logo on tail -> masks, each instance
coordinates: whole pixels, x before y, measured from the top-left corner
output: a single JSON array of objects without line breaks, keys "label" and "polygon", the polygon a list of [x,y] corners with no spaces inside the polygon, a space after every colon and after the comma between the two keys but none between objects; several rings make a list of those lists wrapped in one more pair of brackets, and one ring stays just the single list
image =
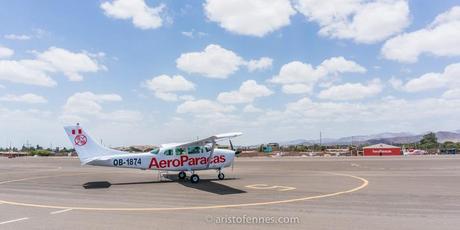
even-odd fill
[{"label": "logo on tail", "polygon": [[87,143],[87,139],[86,136],[82,135],[78,135],[76,136],[74,141],[76,145],[81,146],[85,145]]},{"label": "logo on tail", "polygon": [[[86,144],[87,142],[87,138],[86,136],[82,134],[82,129],[78,129],[78,134],[75,138],[74,141],[75,145],[82,146]],[[76,130],[74,129],[72,129],[72,135],[76,135]]]}]

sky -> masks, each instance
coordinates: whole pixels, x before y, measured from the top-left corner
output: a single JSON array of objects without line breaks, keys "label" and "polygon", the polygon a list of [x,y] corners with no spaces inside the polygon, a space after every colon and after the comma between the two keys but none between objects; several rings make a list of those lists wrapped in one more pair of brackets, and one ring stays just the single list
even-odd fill
[{"label": "sky", "polygon": [[419,132],[460,129],[460,5],[458,1],[402,0],[235,0],[231,1],[211,0],[168,0],[30,1],[0,1],[0,146],[30,144],[46,146],[71,146],[61,126],[79,123],[96,138],[109,146],[179,142],[226,132],[240,131],[245,134],[234,141],[240,144],[254,144],[303,138],[317,139],[320,131],[328,138],[389,132]]}]

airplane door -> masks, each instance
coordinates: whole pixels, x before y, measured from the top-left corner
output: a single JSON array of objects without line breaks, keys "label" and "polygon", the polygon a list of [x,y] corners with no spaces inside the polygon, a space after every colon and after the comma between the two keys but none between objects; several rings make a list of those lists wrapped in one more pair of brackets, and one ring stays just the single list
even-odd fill
[{"label": "airplane door", "polygon": [[191,168],[192,170],[196,170],[205,169],[207,166],[206,162],[205,162],[209,156],[209,153],[206,153],[205,148],[204,150],[203,146],[191,146],[187,148],[188,156],[190,159],[189,161],[192,163]]}]

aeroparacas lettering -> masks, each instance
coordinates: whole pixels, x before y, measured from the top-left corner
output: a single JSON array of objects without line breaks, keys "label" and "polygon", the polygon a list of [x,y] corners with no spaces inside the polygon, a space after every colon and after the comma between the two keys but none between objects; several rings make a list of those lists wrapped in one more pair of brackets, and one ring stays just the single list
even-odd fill
[{"label": "aeroparacas lettering", "polygon": [[[206,157],[195,157],[181,156],[180,159],[169,159],[159,160],[159,161],[154,157],[152,158],[149,167],[150,170],[153,167],[158,169],[163,168],[178,167],[182,167],[185,165],[193,166],[198,165],[207,165],[208,163],[208,158]],[[213,156],[210,160],[210,164],[224,163],[226,159],[224,155],[219,155],[221,156]]]}]

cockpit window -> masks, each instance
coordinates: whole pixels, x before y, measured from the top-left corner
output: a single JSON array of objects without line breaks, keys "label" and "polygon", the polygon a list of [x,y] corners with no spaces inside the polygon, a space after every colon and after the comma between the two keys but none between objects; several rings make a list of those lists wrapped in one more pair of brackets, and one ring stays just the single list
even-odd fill
[{"label": "cockpit window", "polygon": [[157,148],[155,148],[151,150],[150,153],[153,154],[158,154],[159,153],[159,149]]}]

